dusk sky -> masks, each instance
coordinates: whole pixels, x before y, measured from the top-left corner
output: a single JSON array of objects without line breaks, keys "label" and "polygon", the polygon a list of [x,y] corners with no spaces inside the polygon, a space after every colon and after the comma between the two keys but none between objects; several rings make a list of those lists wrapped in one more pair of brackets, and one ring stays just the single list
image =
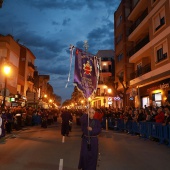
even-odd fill
[{"label": "dusk sky", "polygon": [[118,6],[121,0],[4,0],[2,7],[0,10],[0,34],[4,35],[11,34],[15,40],[19,39],[19,43],[30,49],[36,57],[35,66],[37,66],[39,74],[43,74],[50,75],[50,83],[54,89],[54,93],[61,96],[62,100],[70,99],[73,91],[74,57],[71,72],[70,80],[67,88],[65,87],[67,82],[70,64],[70,53],[69,48],[70,44],[83,49],[84,41],[88,41],[88,52],[95,55],[100,50],[109,50],[114,49],[114,13]]}]

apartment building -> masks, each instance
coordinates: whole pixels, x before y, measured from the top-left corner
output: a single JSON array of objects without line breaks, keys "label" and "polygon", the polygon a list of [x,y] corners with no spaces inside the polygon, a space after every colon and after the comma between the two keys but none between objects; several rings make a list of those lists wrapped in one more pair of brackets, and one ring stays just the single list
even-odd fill
[{"label": "apartment building", "polygon": [[133,63],[129,63],[129,58],[127,55],[128,50],[131,45],[132,42],[129,42],[128,39],[127,34],[128,36],[128,31],[127,31],[131,23],[127,19],[130,13],[131,8],[131,4],[129,0],[122,0],[120,4],[114,14],[114,36],[115,56],[115,83],[115,89],[117,92],[117,96],[115,96],[116,107],[118,108],[122,108],[129,105],[133,106],[133,102],[130,97],[129,80],[130,82],[130,74],[133,70]]},{"label": "apartment building", "polygon": [[48,75],[39,75],[39,86],[41,90],[41,96],[42,98],[45,94],[47,94],[45,95],[50,94],[51,90],[48,92],[49,88],[48,90],[48,83],[50,79],[50,76]]},{"label": "apartment building", "polygon": [[[0,80],[0,104],[2,104],[4,99],[4,89],[6,89],[5,100],[5,105],[10,106],[14,106],[21,105],[23,106],[27,104],[34,103],[32,104],[38,103],[39,98],[41,98],[41,95],[51,93],[51,91],[47,91],[48,82],[50,77],[49,75],[38,75],[38,71],[37,73],[38,77],[37,77],[33,74],[37,71],[34,65],[34,63],[36,58],[32,52],[26,47],[20,44],[19,43],[19,42],[14,40],[14,39],[11,35],[7,35],[7,36],[0,35],[0,68],[2,68],[3,68],[3,65],[9,65],[11,70],[9,75],[7,76],[2,72],[3,70],[1,69]],[[35,80],[34,76],[35,77],[36,77],[36,82]]]},{"label": "apartment building", "polygon": [[99,76],[98,85],[96,93],[92,96],[92,100],[91,102],[92,106],[97,108],[104,107],[109,107],[110,104],[112,107],[112,99],[113,95],[112,91],[108,91],[108,87],[106,85],[110,77],[114,77],[114,50],[99,50],[96,55],[99,59],[100,63],[100,71]]},{"label": "apartment building", "polygon": [[[19,44],[15,41],[11,35],[6,36],[0,35],[0,65],[1,69],[0,80],[0,103],[2,104],[4,92],[5,88],[6,90],[6,96],[5,100],[8,106],[9,103],[10,105],[10,96],[15,96],[13,95],[17,94],[17,86],[18,74],[19,62],[20,52],[20,48]],[[10,66],[11,69],[10,74],[5,76],[2,69],[4,65],[6,65]]]},{"label": "apartment building", "polygon": [[19,67],[19,71],[18,88],[18,92],[21,94],[26,96],[27,92],[35,92],[34,85],[34,73],[35,69],[34,62],[36,58],[32,52],[26,47],[22,45],[20,45],[20,56]]},{"label": "apartment building", "polygon": [[[129,1],[130,11],[126,21],[129,25],[126,27],[127,39],[128,45],[126,49],[127,50],[126,57],[129,63],[133,65],[133,71],[129,75],[129,89],[126,91],[129,91],[130,95],[133,99],[134,106],[137,107],[153,106],[154,107],[158,106],[165,105],[169,102],[170,104],[170,59],[169,55],[170,43],[170,22],[169,18],[170,14],[170,0],[133,0]],[[119,48],[115,45],[115,52]],[[124,43],[124,40],[121,41]]]}]

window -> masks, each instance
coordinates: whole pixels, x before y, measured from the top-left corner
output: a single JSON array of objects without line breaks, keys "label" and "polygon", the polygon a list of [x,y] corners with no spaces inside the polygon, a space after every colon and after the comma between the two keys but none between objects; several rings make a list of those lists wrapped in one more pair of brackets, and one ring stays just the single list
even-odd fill
[{"label": "window", "polygon": [[119,16],[116,21],[116,27],[119,26],[120,22],[121,24],[122,19],[122,15],[119,15]]},{"label": "window", "polygon": [[159,106],[157,107],[161,106],[162,96],[162,94],[160,93],[153,93],[152,96],[153,106]]},{"label": "window", "polygon": [[167,59],[168,55],[167,56],[168,49],[167,45],[167,41],[165,39],[165,41],[158,45],[155,49],[156,63],[158,63],[166,59]]},{"label": "window", "polygon": [[139,1],[140,0],[133,0],[132,7],[134,8],[137,4]]},{"label": "window", "polygon": [[123,58],[123,53],[119,54],[117,57],[117,61],[120,62]]},{"label": "window", "polygon": [[161,93],[156,93],[155,96],[155,105],[159,107],[160,105],[161,107],[161,103],[162,97]]},{"label": "window", "polygon": [[157,0],[151,0],[151,4],[154,5]]},{"label": "window", "polygon": [[154,25],[154,30],[155,32],[161,28],[165,23],[165,9],[164,8],[162,9],[157,13],[153,19]]},{"label": "window", "polygon": [[142,106],[144,109],[146,105],[147,108],[149,105],[149,96],[145,97],[143,97],[142,100]]},{"label": "window", "polygon": [[116,44],[118,44],[122,39],[122,34],[120,34],[116,39]]}]

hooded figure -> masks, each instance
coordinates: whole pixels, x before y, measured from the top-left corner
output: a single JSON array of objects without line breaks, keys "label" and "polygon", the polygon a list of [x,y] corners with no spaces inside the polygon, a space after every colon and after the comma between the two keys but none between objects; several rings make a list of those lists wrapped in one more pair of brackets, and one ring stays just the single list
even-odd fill
[{"label": "hooded figure", "polygon": [[88,121],[88,114],[83,114],[81,118],[80,119],[82,131],[83,132],[81,145],[80,156],[79,162],[78,169],[87,170],[96,170],[97,165],[98,153],[98,135],[100,134],[101,130],[101,124],[99,120],[93,118],[95,113],[95,111],[94,109],[90,109],[89,112],[89,124]]}]

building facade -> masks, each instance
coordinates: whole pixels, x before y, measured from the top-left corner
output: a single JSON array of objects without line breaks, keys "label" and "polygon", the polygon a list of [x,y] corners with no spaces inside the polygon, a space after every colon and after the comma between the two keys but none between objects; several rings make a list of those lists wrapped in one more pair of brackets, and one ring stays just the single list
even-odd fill
[{"label": "building facade", "polygon": [[[0,105],[2,105],[4,101],[4,95],[5,97],[5,106],[23,106],[27,105],[35,107],[39,105],[40,98],[42,102],[42,96],[45,95],[52,96],[53,90],[52,86],[48,83],[50,76],[48,75],[38,75],[38,72],[34,64],[36,58],[32,52],[26,47],[20,44],[19,43],[19,42],[14,40],[14,38],[10,35],[5,36],[1,35],[0,36],[0,66],[1,70],[0,79]],[[9,75],[5,76],[2,69],[4,65],[9,65],[11,70]]]},{"label": "building facade", "polygon": [[119,6],[115,12],[114,15],[114,36],[115,56],[115,90],[117,91],[117,95],[115,99],[117,104],[116,107],[121,108],[125,106],[132,105],[134,104],[129,100],[130,96],[129,91],[129,87],[130,75],[133,70],[133,66],[134,64],[129,62],[129,58],[127,55],[128,50],[131,45],[132,42],[128,41],[127,32],[128,34],[128,27],[129,29],[131,23],[130,22],[128,19],[129,13],[130,15],[131,5],[131,1],[127,0],[122,0]]},{"label": "building facade", "polygon": [[[10,96],[13,96],[17,94],[17,88],[18,72],[19,64],[20,52],[20,48],[19,44],[15,41],[11,35],[5,36],[0,35],[0,61],[1,68],[0,81],[0,89],[1,93],[0,98],[0,103],[2,103],[4,95],[4,90],[6,90],[6,98],[5,100],[8,106],[10,103]],[[2,70],[4,65],[9,65],[12,71],[10,71],[10,74],[5,77],[4,73],[3,75],[3,70]]]},{"label": "building facade", "polygon": [[[126,58],[128,59],[128,63],[132,64],[134,70],[130,70],[129,79],[128,83],[130,88],[127,91],[127,96],[131,97],[133,106],[138,107],[152,106],[154,107],[163,105],[167,105],[170,101],[170,59],[169,55],[170,45],[170,22],[169,18],[170,14],[170,0],[133,0],[128,2],[127,2],[130,9],[127,10],[129,14],[125,19],[127,24],[126,31],[126,41],[122,39],[122,43],[127,41],[128,45],[126,49]],[[115,46],[115,51],[118,51],[119,47]],[[126,3],[124,0],[122,2]]]},{"label": "building facade", "polygon": [[98,58],[100,62],[100,71],[99,75],[98,86],[96,92],[92,97],[92,99],[91,103],[93,107],[98,108],[103,107],[107,107],[112,106],[112,102],[113,94],[111,90],[110,92],[106,84],[108,83],[109,79],[109,78],[114,77],[114,51],[112,50],[99,50],[97,54],[96,55]]}]

